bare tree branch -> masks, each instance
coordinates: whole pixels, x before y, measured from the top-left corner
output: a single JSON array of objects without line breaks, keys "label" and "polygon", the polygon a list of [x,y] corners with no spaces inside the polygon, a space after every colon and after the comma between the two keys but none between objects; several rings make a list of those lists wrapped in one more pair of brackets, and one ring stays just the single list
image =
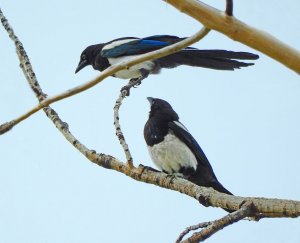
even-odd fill
[{"label": "bare tree branch", "polygon": [[[96,84],[112,73],[135,64],[139,61],[141,62],[153,58],[157,58],[153,52],[151,57],[145,55],[139,59],[138,58],[111,68],[97,78],[86,84],[73,89],[51,98],[45,99],[46,96],[41,89],[33,71],[26,53],[21,43],[13,39],[15,44],[23,72],[27,79],[32,89],[41,102],[37,108],[38,109],[44,108],[45,112],[59,130],[71,144],[92,162],[102,167],[120,172],[130,177],[135,180],[152,184],[165,188],[180,192],[194,198],[206,206],[220,207],[238,211],[230,214],[219,220],[217,220],[198,233],[196,233],[189,238],[189,242],[193,242],[198,241],[215,233],[214,226],[219,230],[224,227],[233,223],[249,215],[259,218],[268,217],[300,217],[300,201],[274,199],[242,197],[227,195],[216,191],[211,188],[200,187],[192,183],[181,178],[173,178],[161,172],[156,172],[147,169],[142,166],[136,168],[120,161],[112,156],[97,152],[93,150],[89,149],[73,136],[69,129],[68,124],[62,121],[54,110],[47,106],[52,102],[65,98],[80,92]],[[13,32],[0,9],[0,15],[1,21],[11,37]],[[253,205],[255,209],[255,213],[249,213],[248,203]],[[7,126],[3,125],[4,129],[9,129],[9,122]],[[200,35],[196,35],[196,37],[200,39]],[[184,43],[189,46],[192,43]],[[165,53],[159,53],[160,57]],[[120,98],[120,106],[122,98]]]},{"label": "bare tree branch", "polygon": [[[14,43],[16,48],[16,51],[20,61],[20,66],[28,82],[39,101],[41,101],[45,99],[46,98],[46,94],[44,94],[38,84],[37,86],[37,81],[36,76],[26,52],[23,46],[23,45],[15,34],[12,28],[5,17],[1,9],[0,10],[0,19],[3,26],[7,32],[8,32],[9,36]],[[12,128],[11,126],[10,129]]]},{"label": "bare tree branch", "polygon": [[180,234],[175,243],[180,243],[185,236],[192,231],[193,231],[197,230],[201,228],[205,228],[212,224],[213,222],[214,221],[211,221],[207,222],[199,223],[199,224],[187,227],[184,231]]},{"label": "bare tree branch", "polygon": [[[48,106],[53,103],[72,96],[88,89],[99,83],[116,72],[123,69],[127,69],[134,65],[148,60],[155,59],[177,52],[186,47],[191,45],[204,37],[210,30],[206,28],[202,28],[202,29],[192,36],[181,41],[177,43],[149,53],[138,56],[140,57],[133,58],[127,61],[122,62],[116,65],[111,66],[103,71],[98,77],[82,85],[75,87],[55,96],[44,99],[35,107],[21,116],[15,119],[0,126],[0,135],[8,131],[16,125],[41,109]],[[33,90],[37,89],[35,85],[37,81],[34,74],[34,81],[30,84]],[[20,61],[22,63],[23,56],[21,56]],[[28,67],[29,70],[32,70],[32,67]],[[1,20],[3,15],[1,11]],[[16,46],[18,51],[19,46]],[[25,71],[26,75],[29,72]],[[42,93],[39,90],[38,93]],[[2,128],[5,127],[5,129]]]},{"label": "bare tree branch", "polygon": [[[125,140],[125,138],[121,129],[120,123],[119,120],[119,110],[123,100],[126,96],[128,91],[124,90],[122,91],[121,91],[118,99],[116,100],[114,108],[114,123],[116,131],[116,134],[124,151],[126,158],[128,166],[132,168],[134,167],[133,163],[133,159],[130,152],[128,145]],[[129,82],[130,84],[130,81]]]},{"label": "bare tree branch", "polygon": [[[211,236],[216,233],[223,228],[232,224],[239,221],[244,218],[252,215],[254,211],[253,203],[249,202],[245,202],[240,209],[232,213],[231,213],[220,219],[207,223],[209,225],[199,232],[193,234],[192,236],[185,240],[180,243],[194,243],[204,241]],[[177,240],[176,242],[181,242]]]},{"label": "bare tree branch", "polygon": [[[262,213],[266,216],[283,217],[296,217],[300,216],[300,201],[284,200],[276,199],[241,197],[233,196],[220,193],[210,188],[200,187],[192,183],[181,178],[172,178],[164,173],[151,171],[146,169],[142,166],[135,168],[131,168],[126,164],[120,161],[112,156],[101,153],[98,153],[94,150],[89,149],[73,136],[69,130],[68,124],[62,121],[54,110],[49,107],[45,107],[44,110],[47,115],[59,130],[71,144],[92,162],[107,169],[112,169],[122,173],[136,180],[156,185],[165,188],[180,192],[196,199],[203,204],[215,207],[220,207],[232,210],[238,210],[245,201],[251,201],[255,207],[258,213]],[[29,82],[30,86],[37,95],[42,91],[37,80],[35,83]],[[22,55],[26,54],[24,50],[19,57],[21,64],[24,57]],[[22,70],[26,73],[30,73],[34,70]],[[4,17],[1,11],[1,19]],[[16,45],[17,50],[20,45]],[[24,69],[23,64],[20,68]],[[33,77],[27,77],[30,79]]]},{"label": "bare tree branch", "polygon": [[224,12],[220,11],[197,0],[163,0],[172,5],[180,11],[188,15],[202,23],[206,27],[222,33],[232,39],[238,41],[263,53],[276,60],[292,70],[300,74],[300,52],[284,43],[267,33],[250,26],[235,18],[224,15]]}]

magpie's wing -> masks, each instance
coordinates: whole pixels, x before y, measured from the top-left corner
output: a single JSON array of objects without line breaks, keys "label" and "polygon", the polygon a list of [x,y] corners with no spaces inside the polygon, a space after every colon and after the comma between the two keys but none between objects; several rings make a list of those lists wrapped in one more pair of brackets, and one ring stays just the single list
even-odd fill
[{"label": "magpie's wing", "polygon": [[[151,36],[143,38],[143,40],[159,41],[163,42],[168,43],[168,45],[174,44],[187,38],[188,37],[180,37],[169,35],[153,35],[155,36]],[[195,50],[198,48],[189,47],[187,47],[182,50]]]},{"label": "magpie's wing", "polygon": [[196,172],[197,173],[187,176],[188,180],[196,184],[201,186],[212,187],[216,190],[220,192],[232,195],[232,193],[225,188],[217,179],[209,162],[201,148],[194,138],[180,122],[169,122],[168,125],[169,129],[174,132],[175,136],[176,136],[184,143],[185,143],[194,154],[197,160],[198,164]]},{"label": "magpie's wing", "polygon": [[[157,50],[185,39],[186,38],[180,38],[176,36],[164,35],[154,35],[156,36],[151,36],[140,39],[130,40],[130,38],[128,42],[115,46],[111,48],[107,49],[104,48],[101,53],[101,56],[108,58],[112,58],[124,56],[128,56],[142,54]],[[193,49],[191,48],[186,48],[189,49]],[[109,44],[113,44],[113,41],[112,43]]]},{"label": "magpie's wing", "polygon": [[143,40],[153,40],[165,42],[169,43],[169,44],[178,42],[184,39],[186,39],[186,37],[182,38],[176,36],[168,35],[154,35],[152,36],[151,36],[143,38]]},{"label": "magpie's wing", "polygon": [[169,122],[168,125],[169,129],[173,131],[176,137],[177,137],[185,144],[189,147],[189,148],[194,154],[199,164],[201,164],[204,166],[208,167],[212,170],[213,170],[206,156],[200,146],[197,142],[184,126],[179,122]]}]

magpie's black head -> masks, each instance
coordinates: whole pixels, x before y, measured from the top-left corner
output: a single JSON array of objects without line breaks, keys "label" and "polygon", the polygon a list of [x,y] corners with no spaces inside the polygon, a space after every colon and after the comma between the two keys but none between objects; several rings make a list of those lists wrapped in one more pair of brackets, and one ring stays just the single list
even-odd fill
[{"label": "magpie's black head", "polygon": [[153,117],[166,121],[178,121],[179,119],[178,115],[177,114],[173,109],[171,105],[167,102],[161,99],[149,97],[147,98],[150,103],[151,107],[150,109],[149,118]]},{"label": "magpie's black head", "polygon": [[97,45],[92,45],[87,47],[82,53],[80,57],[80,61],[75,71],[75,73],[79,72],[80,70],[89,65],[93,65],[94,67],[94,62],[97,55],[100,54],[101,51],[104,45],[102,44],[95,44]]}]

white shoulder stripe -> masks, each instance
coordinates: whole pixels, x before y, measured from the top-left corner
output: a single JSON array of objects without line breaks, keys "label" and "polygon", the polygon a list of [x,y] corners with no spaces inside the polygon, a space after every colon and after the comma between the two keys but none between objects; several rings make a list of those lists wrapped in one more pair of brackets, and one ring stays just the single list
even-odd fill
[{"label": "white shoulder stripe", "polygon": [[189,132],[187,128],[181,123],[178,121],[174,121],[175,124],[183,129],[188,132]]},{"label": "white shoulder stripe", "polygon": [[113,42],[109,44],[104,46],[102,50],[109,49],[111,49],[118,46],[123,44],[126,43],[136,40],[137,39],[132,39],[133,38],[129,39],[119,40]]}]

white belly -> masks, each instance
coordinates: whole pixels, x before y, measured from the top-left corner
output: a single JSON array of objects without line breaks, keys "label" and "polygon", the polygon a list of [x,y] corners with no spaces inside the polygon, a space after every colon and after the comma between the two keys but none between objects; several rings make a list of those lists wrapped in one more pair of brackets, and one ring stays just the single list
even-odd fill
[{"label": "white belly", "polygon": [[[116,72],[114,76],[120,78],[124,79],[128,79],[137,78],[141,76],[140,69],[145,69],[151,72],[151,71],[154,67],[154,63],[151,61],[147,61],[133,66],[128,69]],[[134,55],[132,56],[126,57],[108,58],[109,63],[112,65],[117,64],[121,62],[126,61],[135,57],[140,56],[138,55]]]},{"label": "white belly", "polygon": [[162,142],[157,145],[151,146],[153,147],[148,146],[148,148],[151,158],[156,165],[156,166],[170,174],[178,173],[181,167],[192,168],[196,170],[197,166],[197,162],[196,158],[192,152],[185,144],[172,134],[168,134],[165,138],[163,142]]}]

